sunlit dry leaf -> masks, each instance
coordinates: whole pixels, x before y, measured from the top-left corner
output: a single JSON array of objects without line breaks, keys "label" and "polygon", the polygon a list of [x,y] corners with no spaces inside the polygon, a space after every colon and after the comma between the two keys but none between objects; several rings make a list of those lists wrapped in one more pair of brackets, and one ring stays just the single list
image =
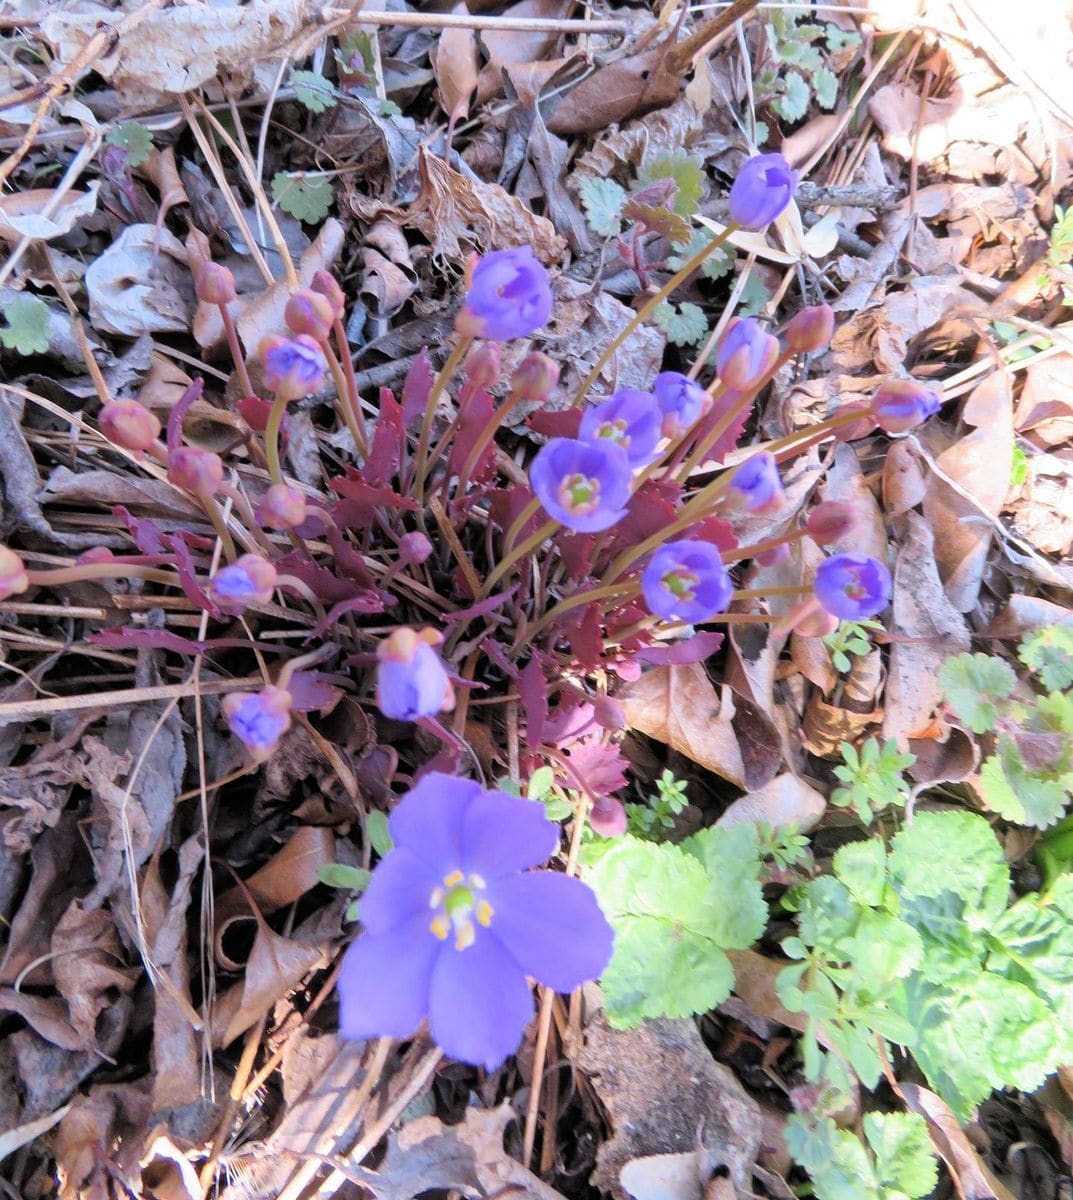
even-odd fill
[{"label": "sunlit dry leaf", "polygon": [[893,443],[888,449],[883,467],[882,486],[883,502],[888,516],[899,516],[923,502],[926,491],[926,469],[914,444],[906,439]]},{"label": "sunlit dry leaf", "polygon": [[661,44],[600,66],[564,95],[546,120],[547,128],[555,134],[597,133],[615,122],[621,122],[670,105],[678,97],[682,77],[668,69],[668,46]]},{"label": "sunlit dry leaf", "polygon": [[189,328],[195,297],[182,243],[166,229],[147,224],[135,224],[127,227],[111,245],[90,263],[84,276],[90,303],[90,315],[94,328],[100,331],[131,336],[147,333],[184,332]]},{"label": "sunlit dry leaf", "polygon": [[[524,66],[542,61],[554,48],[559,35],[553,32],[530,30],[483,30],[480,37],[490,59],[480,72],[476,101],[480,105],[498,92],[502,83],[502,71],[517,64]],[[504,17],[551,19],[567,17],[571,6],[571,0],[517,0],[501,12]]]},{"label": "sunlit dry leaf", "polygon": [[1073,542],[1073,465],[1054,454],[1041,453],[1030,456],[1027,465],[1027,476],[1019,497],[1011,506],[1013,526],[1017,533],[1038,550],[1045,553],[1066,554]]},{"label": "sunlit dry leaf", "polygon": [[[451,127],[467,115],[470,98],[477,84],[478,54],[476,35],[472,29],[459,27],[447,27],[442,29],[431,58],[440,93],[441,104],[448,116]],[[464,3],[458,3],[451,11],[458,15],[469,13]]]},{"label": "sunlit dry leaf", "polygon": [[100,181],[93,181],[85,191],[69,191],[55,206],[49,216],[43,215],[54,203],[57,194],[54,189],[33,189],[0,196],[0,238],[10,242],[17,242],[23,237],[46,241],[66,234],[80,221],[95,211]]},{"label": "sunlit dry leaf", "polygon": [[764,822],[776,828],[794,824],[802,832],[807,832],[816,826],[825,812],[826,803],[822,794],[793,774],[785,773],[734,801],[717,820],[717,826],[728,827],[744,823]]},{"label": "sunlit dry leaf", "polygon": [[820,497],[825,501],[834,501],[850,504],[857,520],[851,530],[831,545],[830,552],[837,554],[850,552],[867,554],[886,562],[888,555],[887,536],[883,516],[861,469],[856,451],[846,443],[836,448],[833,462],[826,475]]},{"label": "sunlit dry leaf", "polygon": [[5,1158],[20,1148],[41,1137],[55,1126],[68,1112],[70,1105],[64,1105],[54,1111],[38,1119],[0,1133],[0,1159]]},{"label": "sunlit dry leaf", "polygon": [[96,1021],[102,1009],[113,1002],[112,991],[129,992],[134,986],[138,972],[123,967],[125,961],[111,914],[103,908],[86,910],[77,900],[69,905],[52,934],[51,943],[52,956],[51,967],[57,989],[67,1004],[72,1024],[89,1047],[93,1044]]},{"label": "sunlit dry leaf", "polygon": [[697,1150],[675,1154],[654,1155],[634,1159],[624,1165],[620,1172],[620,1181],[625,1192],[634,1200],[707,1200],[705,1186],[708,1181]]},{"label": "sunlit dry leaf", "polygon": [[319,948],[278,935],[266,926],[260,926],[241,981],[219,997],[213,1013],[213,1043],[218,1049],[226,1046],[266,1015],[275,1003],[285,997],[323,957]]},{"label": "sunlit dry leaf", "polygon": [[1073,355],[1063,353],[1031,363],[1023,371],[1024,384],[1016,408],[1014,420],[1015,428],[1020,432],[1030,432],[1034,441],[1048,447],[1069,443],[1073,438]]}]

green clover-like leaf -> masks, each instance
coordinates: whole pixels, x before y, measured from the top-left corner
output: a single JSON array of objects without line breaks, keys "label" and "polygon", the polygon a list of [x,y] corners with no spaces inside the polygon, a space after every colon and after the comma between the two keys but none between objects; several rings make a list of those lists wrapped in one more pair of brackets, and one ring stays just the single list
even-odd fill
[{"label": "green clover-like leaf", "polygon": [[981,653],[959,655],[947,660],[939,671],[939,682],[947,702],[957,717],[975,733],[982,734],[993,730],[998,714],[997,704],[1010,696],[1016,684],[1016,675],[1012,668],[1000,658]]},{"label": "green clover-like leaf", "polygon": [[314,71],[298,70],[292,72],[290,81],[295,93],[295,99],[313,113],[320,114],[336,106],[337,100],[334,87],[328,79]]},{"label": "green clover-like leaf", "polygon": [[588,223],[595,232],[606,237],[612,237],[620,233],[622,226],[622,212],[627,200],[627,193],[618,183],[609,179],[594,177],[583,182],[579,190]]},{"label": "green clover-like leaf", "polygon": [[279,172],[272,178],[272,198],[284,212],[306,223],[316,224],[322,222],[328,214],[333,198],[332,184],[324,176]]},{"label": "green clover-like leaf", "polygon": [[144,126],[136,122],[124,122],[112,127],[105,140],[110,145],[117,146],[125,151],[128,165],[132,168],[137,168],[147,161],[153,150],[153,141],[151,132]]},{"label": "green clover-like leaf", "polygon": [[19,295],[12,300],[4,307],[3,314],[8,324],[6,328],[0,329],[0,340],[6,348],[15,350],[22,355],[43,354],[49,349],[49,310],[47,304],[37,296]]}]

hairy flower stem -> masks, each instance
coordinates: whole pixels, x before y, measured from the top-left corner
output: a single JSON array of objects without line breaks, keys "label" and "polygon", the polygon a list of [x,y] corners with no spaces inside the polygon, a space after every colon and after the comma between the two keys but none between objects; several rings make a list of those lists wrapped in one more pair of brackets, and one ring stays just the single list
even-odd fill
[{"label": "hairy flower stem", "polygon": [[337,406],[348,428],[354,443],[356,452],[364,458],[368,457],[368,448],[364,432],[358,421],[355,410],[359,405],[356,393],[351,393],[348,382],[341,365],[329,341],[325,339],[319,343],[323,354],[331,372],[337,395],[338,402]]},{"label": "hairy flower stem", "polygon": [[560,527],[560,523],[552,518],[516,547],[510,549],[485,580],[478,599],[484,599],[490,595],[496,583],[505,576],[512,567],[538,547]]},{"label": "hairy flower stem", "polygon": [[219,304],[219,308],[230,352],[244,396],[251,396],[255,394],[241,347],[234,320],[231,315],[227,304]]},{"label": "hairy flower stem", "polygon": [[94,581],[106,579],[123,579],[138,578],[180,588],[179,577],[176,573],[128,563],[81,563],[68,567],[26,571],[31,586],[52,586],[83,581]]},{"label": "hairy flower stem", "polygon": [[287,406],[287,399],[283,396],[277,396],[272,403],[264,432],[266,455],[269,475],[273,483],[280,484],[284,482],[282,473],[279,449],[279,439],[281,423]]},{"label": "hairy flower stem", "polygon": [[345,328],[340,318],[335,318],[333,325],[333,330],[338,358],[342,365],[346,383],[346,397],[355,425],[353,432],[356,437],[356,443],[364,459],[368,457],[370,445],[348,341]]},{"label": "hairy flower stem", "polygon": [[723,245],[740,226],[732,221],[726,228],[692,258],[664,284],[662,288],[646,301],[634,316],[605,349],[577,392],[572,402],[575,407],[583,402],[604,368],[619,348],[673,291],[699,268],[707,258]]},{"label": "hairy flower stem", "polygon": [[448,381],[453,375],[473,341],[472,337],[461,335],[432,385],[423,415],[415,461],[413,491],[419,510],[423,507],[425,486],[429,465],[429,445],[436,407]]}]

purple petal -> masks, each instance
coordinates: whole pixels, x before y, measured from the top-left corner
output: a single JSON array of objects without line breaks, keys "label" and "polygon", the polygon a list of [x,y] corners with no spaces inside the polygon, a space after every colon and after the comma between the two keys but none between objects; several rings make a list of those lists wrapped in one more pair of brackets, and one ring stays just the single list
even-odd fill
[{"label": "purple petal", "polygon": [[465,814],[462,830],[462,864],[466,873],[475,872],[488,880],[529,868],[543,862],[554,852],[559,840],[559,828],[547,818],[541,805],[535,801],[510,796],[501,792],[486,792],[471,802]]},{"label": "purple petal", "polygon": [[533,1013],[532,995],[522,971],[496,939],[482,929],[472,945],[461,952],[449,947],[438,958],[432,975],[429,1010],[431,1031],[434,1039],[451,1058],[492,1070],[517,1049],[526,1026]]},{"label": "purple petal", "polygon": [[406,1037],[414,1032],[428,1013],[431,977],[442,944],[429,933],[425,914],[408,924],[381,936],[364,935],[346,951],[337,985],[340,1001],[340,1032],[347,1038]]},{"label": "purple petal", "polygon": [[401,847],[389,852],[373,872],[367,889],[361,901],[361,919],[368,933],[375,936],[385,934],[420,915],[424,915],[426,927],[432,918],[429,902],[434,888],[441,884],[441,876],[409,848]]},{"label": "purple petal", "polygon": [[389,828],[396,845],[409,848],[441,877],[459,867],[461,860],[461,833],[463,818],[467,808],[481,792],[480,786],[473,781],[432,771],[403,797],[389,818]]},{"label": "purple petal", "polygon": [[491,932],[507,949],[520,968],[539,982],[559,992],[570,992],[585,982],[598,978],[611,960],[613,933],[590,888],[578,880],[551,872],[533,872],[495,881],[488,889],[487,897],[493,908]]}]

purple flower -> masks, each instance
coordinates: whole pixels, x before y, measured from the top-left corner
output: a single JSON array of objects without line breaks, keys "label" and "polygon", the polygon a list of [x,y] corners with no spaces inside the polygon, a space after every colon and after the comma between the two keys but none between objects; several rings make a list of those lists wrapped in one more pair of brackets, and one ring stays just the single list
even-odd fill
[{"label": "purple flower", "polygon": [[291,693],[285,689],[269,685],[257,693],[231,693],[224,697],[221,707],[233,733],[246,747],[255,760],[262,761],[270,756],[291,724]]},{"label": "purple flower", "polygon": [[732,221],[745,230],[760,230],[781,214],[792,200],[798,177],[781,154],[773,153],[753,157],[745,162],[732,186],[729,198],[729,214]]},{"label": "purple flower", "polygon": [[673,440],[681,437],[692,428],[710,407],[711,402],[704,389],[694,381],[679,372],[670,371],[658,374],[653,386],[653,391],[662,416],[662,436]]},{"label": "purple flower", "polygon": [[536,454],[530,469],[530,485],[549,515],[576,532],[597,532],[610,528],[625,515],[632,473],[627,453],[619,444],[603,439],[592,442],[563,438],[552,438]]},{"label": "purple flower", "polygon": [[875,616],[887,605],[891,592],[891,576],[885,564],[875,558],[858,554],[840,554],[826,559],[817,570],[814,588],[816,597],[825,611],[841,620],[857,621]]},{"label": "purple flower", "polygon": [[397,629],[377,647],[378,663],[376,701],[382,713],[389,718],[411,721],[434,716],[452,707],[454,703],[454,690],[442,661],[435,647],[442,643],[442,635],[431,629],[415,630],[403,627]]},{"label": "purple flower", "polygon": [[881,385],[872,398],[871,409],[877,423],[887,434],[899,434],[911,430],[936,413],[941,406],[941,399],[937,392],[927,388],[913,380],[892,380]]},{"label": "purple flower", "polygon": [[557,872],[527,870],[553,854],[560,833],[536,802],[482,789],[475,782],[431,772],[400,801],[388,820],[395,846],[376,867],[360,906],[365,932],[347,951],[338,983],[341,1033],[348,1038],[409,1037],[427,1016],[433,1038],[450,1057],[492,1070],[516,1049],[534,1010],[528,976],[557,991],[566,993],[599,976],[610,959],[614,936],[589,887]]},{"label": "purple flower", "polygon": [[783,501],[784,495],[775,458],[769,452],[758,452],[747,459],[734,471],[729,484],[731,498],[747,511],[757,511],[776,506]]},{"label": "purple flower", "polygon": [[529,245],[485,254],[472,269],[467,298],[455,324],[463,335],[502,341],[527,336],[544,325],[551,315],[553,299],[547,270],[536,258]]},{"label": "purple flower", "polygon": [[622,387],[608,398],[586,410],[582,417],[579,432],[579,439],[588,442],[603,439],[619,444],[625,451],[632,467],[642,466],[651,461],[661,436],[661,415],[654,394]]},{"label": "purple flower", "polygon": [[264,339],[260,348],[265,386],[280,396],[290,400],[315,393],[323,386],[327,365],[324,355],[316,341],[306,333],[290,338],[273,335]]},{"label": "purple flower", "polygon": [[643,573],[641,584],[645,600],[652,614],[665,619],[697,623],[725,610],[734,589],[718,550],[712,543],[693,539],[684,539],[665,544],[654,553]]},{"label": "purple flower", "polygon": [[240,614],[250,605],[268,603],[277,585],[277,572],[272,563],[256,554],[246,554],[219,570],[209,581],[207,590],[210,597],[222,611],[233,614]]},{"label": "purple flower", "polygon": [[720,341],[717,352],[717,366],[720,379],[725,387],[744,392],[757,385],[779,356],[779,345],[776,339],[765,331],[755,319],[747,317],[735,320],[727,329]]}]

